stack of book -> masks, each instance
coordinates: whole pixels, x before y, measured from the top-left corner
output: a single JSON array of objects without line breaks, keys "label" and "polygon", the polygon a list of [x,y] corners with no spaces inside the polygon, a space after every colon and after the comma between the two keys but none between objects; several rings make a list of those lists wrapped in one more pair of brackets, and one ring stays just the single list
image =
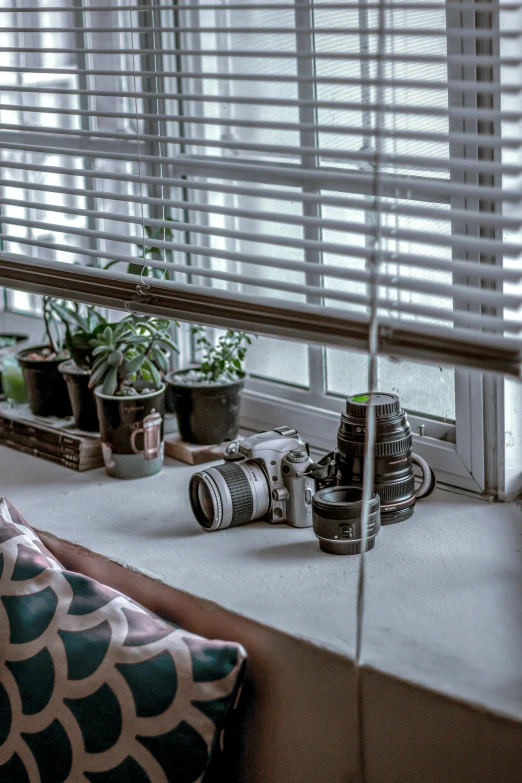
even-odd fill
[{"label": "stack of book", "polygon": [[103,466],[100,436],[96,433],[89,433],[74,429],[73,419],[60,419],[53,417],[40,418],[33,415],[27,405],[12,407],[6,402],[0,402],[0,444],[34,456],[40,457],[66,466],[77,471],[85,471]]}]

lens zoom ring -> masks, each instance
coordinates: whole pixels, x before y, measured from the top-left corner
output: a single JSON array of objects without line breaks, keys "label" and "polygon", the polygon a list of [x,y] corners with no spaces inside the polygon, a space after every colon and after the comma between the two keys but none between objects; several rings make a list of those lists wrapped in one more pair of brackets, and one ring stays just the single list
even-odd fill
[{"label": "lens zoom ring", "polygon": [[414,494],[415,485],[414,476],[411,476],[399,482],[391,484],[375,484],[375,490],[379,495],[381,503],[391,501],[397,500],[406,496]]},{"label": "lens zoom ring", "polygon": [[253,500],[252,491],[248,480],[244,472],[238,464],[231,462],[216,467],[215,470],[222,474],[227,484],[230,493],[232,504],[232,518],[230,526],[240,525],[251,520],[253,513]]},{"label": "lens zoom ring", "polygon": [[[412,448],[412,434],[396,441],[380,442],[375,443],[374,448],[374,454],[376,457],[397,456],[404,453]],[[364,452],[365,444],[360,442],[348,442],[353,456],[362,456]],[[345,439],[338,438],[338,447],[342,454],[347,442]]]}]

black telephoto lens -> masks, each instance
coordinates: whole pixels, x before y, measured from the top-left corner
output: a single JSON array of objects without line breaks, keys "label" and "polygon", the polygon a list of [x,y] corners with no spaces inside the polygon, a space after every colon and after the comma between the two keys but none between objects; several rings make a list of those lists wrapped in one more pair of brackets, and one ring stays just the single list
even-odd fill
[{"label": "black telephoto lens", "polygon": [[373,549],[375,542],[375,538],[380,528],[380,506],[379,497],[376,493],[370,498],[366,534],[363,539],[362,522],[362,488],[355,486],[339,486],[322,489],[316,492],[312,499],[312,506],[313,528],[321,549],[330,554],[348,555],[359,554]]},{"label": "black telephoto lens", "polygon": [[[398,396],[390,393],[376,393],[371,396],[371,403],[375,411],[376,432],[374,450],[374,491],[380,496],[381,512],[381,521],[383,525],[401,522],[411,517],[414,511],[415,501],[414,475],[412,461],[412,435],[405,411],[401,407]],[[338,431],[337,446],[337,484],[362,486],[364,467],[364,446],[366,427],[366,418],[370,400],[370,394],[358,394],[348,398],[346,402],[346,413],[341,415],[341,424]]]}]

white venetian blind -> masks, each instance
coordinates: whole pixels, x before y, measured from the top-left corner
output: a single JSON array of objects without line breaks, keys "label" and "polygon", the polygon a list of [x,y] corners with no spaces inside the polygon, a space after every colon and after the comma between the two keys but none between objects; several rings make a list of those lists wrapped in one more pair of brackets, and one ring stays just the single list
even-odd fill
[{"label": "white venetian blind", "polygon": [[368,350],[371,323],[376,323],[376,351],[401,358],[463,365],[521,376],[522,186],[522,3],[495,0],[312,2],[308,0],[179,3],[53,0],[0,0],[0,285],[214,325],[238,327],[256,333]]}]

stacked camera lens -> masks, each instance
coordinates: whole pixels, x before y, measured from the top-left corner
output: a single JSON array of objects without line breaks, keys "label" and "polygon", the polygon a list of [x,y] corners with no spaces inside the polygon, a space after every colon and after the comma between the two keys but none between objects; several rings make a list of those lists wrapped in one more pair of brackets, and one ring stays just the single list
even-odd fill
[{"label": "stacked camera lens", "polygon": [[362,487],[346,486],[335,486],[319,490],[314,496],[312,500],[313,528],[321,549],[329,554],[348,555],[360,554],[372,550],[375,544],[375,538],[381,526],[379,497],[376,493],[369,499],[367,525],[364,532],[362,523],[363,511]]},{"label": "stacked camera lens", "polygon": [[362,486],[364,471],[364,452],[367,415],[370,404],[374,407],[376,427],[374,449],[374,490],[380,497],[381,524],[385,525],[403,521],[412,516],[415,504],[415,491],[412,458],[412,435],[405,411],[401,409],[400,401],[397,395],[385,393],[355,395],[347,399],[346,412],[342,414],[337,440],[337,484]]}]

